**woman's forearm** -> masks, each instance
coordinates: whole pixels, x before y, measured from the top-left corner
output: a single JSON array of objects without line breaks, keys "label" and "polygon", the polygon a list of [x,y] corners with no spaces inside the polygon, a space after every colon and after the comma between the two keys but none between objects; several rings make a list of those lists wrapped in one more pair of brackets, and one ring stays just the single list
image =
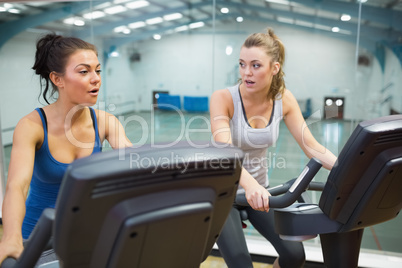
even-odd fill
[{"label": "woman's forearm", "polygon": [[2,241],[11,240],[17,241],[22,243],[22,232],[21,230],[26,208],[25,207],[25,197],[23,193],[19,189],[15,189],[9,188],[5,196],[3,203],[2,214],[3,228],[3,232]]},{"label": "woman's forearm", "polygon": [[323,146],[317,142],[314,145],[310,146],[304,146],[303,150],[308,158],[312,158],[314,157],[320,160],[324,168],[331,170],[335,163],[337,159],[337,157],[328,149]]},{"label": "woman's forearm", "polygon": [[240,178],[239,183],[242,188],[243,188],[247,191],[248,189],[256,186],[259,185],[258,183],[243,166],[242,169]]}]

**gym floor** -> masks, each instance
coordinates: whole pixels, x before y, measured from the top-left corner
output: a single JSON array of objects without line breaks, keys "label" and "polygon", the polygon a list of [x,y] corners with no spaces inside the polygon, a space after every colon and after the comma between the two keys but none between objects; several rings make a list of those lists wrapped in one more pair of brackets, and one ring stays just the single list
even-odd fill
[{"label": "gym floor", "polygon": [[[127,136],[135,146],[150,143],[168,143],[182,140],[186,140],[197,144],[211,140],[211,134],[208,113],[185,113],[174,111],[156,111],[150,112],[143,112],[131,113],[118,116],[126,131]],[[271,147],[267,154],[269,169],[270,186],[274,186],[298,176],[308,160],[287,129],[285,124],[281,122],[279,138],[275,146]],[[402,232],[400,228],[402,224],[402,218],[398,217],[391,221],[380,224],[365,230],[362,243],[362,250],[387,251],[398,255],[402,254]],[[337,156],[358,122],[339,120],[328,120],[312,119],[307,121],[308,126],[317,140]],[[200,267],[226,267],[221,258],[212,256]],[[244,231],[247,237],[259,239],[259,235],[249,223]],[[329,172],[323,169],[316,176],[315,181],[325,181]],[[7,170],[10,156],[11,146],[5,146],[5,165]],[[319,246],[319,241],[316,239],[303,242],[310,246]],[[316,203],[319,198],[319,193],[313,193],[311,197]],[[270,265],[257,263],[254,267],[271,267]],[[110,150],[110,146],[106,144],[104,150]]]},{"label": "gym floor", "polygon": [[[227,266],[224,261],[221,257],[211,256],[209,256],[200,266],[200,268],[227,268]],[[253,268],[269,268],[273,266],[270,264],[263,263],[257,262],[253,262]]]}]

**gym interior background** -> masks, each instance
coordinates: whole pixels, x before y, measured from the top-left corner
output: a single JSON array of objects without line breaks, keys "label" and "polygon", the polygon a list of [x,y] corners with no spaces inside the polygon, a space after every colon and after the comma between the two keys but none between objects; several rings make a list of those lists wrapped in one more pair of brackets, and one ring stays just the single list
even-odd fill
[{"label": "gym interior background", "polygon": [[[2,180],[1,191],[4,187],[12,141],[12,133],[19,119],[44,103],[39,100],[39,80],[31,69],[34,60],[35,44],[38,37],[50,31],[82,38],[97,45],[102,66],[102,87],[96,108],[107,110],[119,117],[135,146],[155,142],[172,142],[182,139],[197,141],[210,140],[208,101],[213,91],[233,85],[238,81],[238,56],[243,40],[252,32],[262,32],[270,26],[283,42],[286,48],[285,79],[287,87],[296,96],[309,126],[318,140],[329,148],[337,155],[358,122],[378,117],[402,112],[402,2],[393,0],[214,0],[152,0],[146,1],[114,0],[95,0],[91,1],[0,1],[0,114],[2,151],[0,164]],[[402,264],[402,220],[400,216],[392,221],[375,226],[365,231],[360,259],[363,267],[389,267]],[[268,153],[271,186],[278,184],[298,175],[307,161],[282,123],[280,139]],[[251,226],[245,229],[252,254],[276,254],[269,244],[261,239]],[[305,242],[308,260],[320,262],[319,238]],[[324,181],[329,172],[321,170],[316,180]],[[319,199],[319,194],[313,194],[312,199]]]}]

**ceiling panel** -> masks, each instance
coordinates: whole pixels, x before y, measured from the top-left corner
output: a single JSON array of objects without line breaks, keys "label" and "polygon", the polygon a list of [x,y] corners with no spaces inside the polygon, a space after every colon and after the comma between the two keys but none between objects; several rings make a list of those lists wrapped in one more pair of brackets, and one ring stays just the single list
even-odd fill
[{"label": "ceiling panel", "polygon": [[[189,31],[198,31],[212,27],[213,11],[211,1],[205,0],[178,0],[174,1],[158,0],[141,1],[119,0],[111,1],[97,0],[92,2],[76,1],[71,2],[53,1],[18,1],[0,2],[0,46],[15,35],[22,31],[52,31],[84,37],[93,33],[98,38],[107,40],[108,44],[112,44],[115,38],[117,46],[123,38],[129,42],[152,38],[155,33],[163,34],[167,31],[171,33],[178,29]],[[311,29],[329,32],[334,27],[339,27],[341,31],[348,32],[352,35],[356,34],[359,12],[359,2],[352,0],[295,0],[291,1],[279,0],[216,0],[215,17],[218,23],[238,23],[235,18],[240,15],[244,16],[243,21],[251,20],[283,23],[287,25],[307,30]],[[369,0],[362,4],[361,18],[364,29],[361,37],[369,39],[378,38],[387,42],[402,42],[402,0]],[[99,14],[104,16],[93,19],[83,17],[92,10],[94,16]],[[124,11],[114,14],[106,14],[114,11],[106,8],[116,8],[118,5]],[[341,15],[350,15],[350,19],[346,21],[341,21]],[[132,9],[133,5],[144,4],[144,6],[136,9]],[[225,14],[220,11],[225,7],[230,11]],[[70,19],[74,24],[66,24],[64,19]],[[387,34],[378,36],[378,31],[386,31]],[[152,23],[153,18],[160,18],[160,22]],[[171,14],[175,14],[180,17],[172,19]],[[198,23],[205,23],[199,28],[195,27]],[[143,27],[135,28],[139,23],[143,23]]]}]

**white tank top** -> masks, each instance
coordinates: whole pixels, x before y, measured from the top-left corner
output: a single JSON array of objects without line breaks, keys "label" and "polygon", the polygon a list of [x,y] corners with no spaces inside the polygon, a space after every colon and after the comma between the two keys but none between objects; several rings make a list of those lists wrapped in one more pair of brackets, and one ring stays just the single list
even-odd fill
[{"label": "white tank top", "polygon": [[[233,146],[234,145],[243,150],[244,156],[243,166],[263,187],[268,187],[269,183],[268,178],[268,164],[274,162],[267,159],[267,148],[273,146],[278,139],[280,122],[283,118],[282,103],[282,99],[276,100],[274,102],[270,120],[268,124],[265,128],[252,128],[250,125],[245,113],[239,89],[239,84],[228,89],[232,96],[234,107],[234,112],[230,122],[230,126]],[[243,188],[239,186],[239,192],[244,192]]]}]

